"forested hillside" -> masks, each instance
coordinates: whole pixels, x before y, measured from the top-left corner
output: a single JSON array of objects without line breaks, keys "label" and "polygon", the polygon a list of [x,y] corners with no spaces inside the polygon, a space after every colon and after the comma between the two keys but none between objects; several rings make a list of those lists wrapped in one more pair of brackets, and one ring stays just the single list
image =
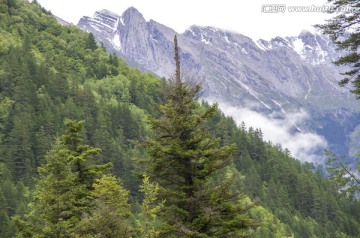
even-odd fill
[{"label": "forested hillside", "polygon": [[[154,179],[162,173],[161,167],[151,171],[151,156],[164,156],[153,149],[166,145],[156,145],[158,133],[156,125],[165,128],[163,116],[170,104],[168,93],[177,88],[168,81],[130,67],[120,58],[107,54],[104,48],[96,44],[93,36],[73,26],[63,27],[57,23],[55,17],[36,3],[23,0],[0,0],[0,237],[180,237],[179,232],[174,232],[175,223],[169,225],[168,218],[175,208],[170,206],[171,200],[186,199],[165,191],[161,179]],[[194,139],[206,132],[209,138],[218,138],[210,148],[221,152],[211,163],[204,163],[200,171],[211,171],[219,168],[206,182],[208,187],[231,179],[231,193],[240,195],[237,200],[224,206],[229,211],[234,211],[239,203],[242,217],[236,217],[218,229],[235,229],[240,221],[250,222],[238,229],[242,236],[259,237],[360,237],[360,204],[358,200],[339,197],[336,188],[325,179],[321,171],[293,159],[287,149],[263,140],[261,130],[236,124],[231,118],[225,116],[212,105],[192,101],[194,123],[200,123],[203,129],[194,130]],[[240,237],[239,233],[221,236],[212,228],[207,231],[196,230],[203,235],[191,237]],[[199,220],[193,219],[190,223],[185,219],[190,228],[205,227]],[[221,155],[229,161],[220,169],[219,159]],[[220,195],[216,200],[211,192],[210,196],[220,204],[224,199]],[[163,196],[173,196],[166,201]],[[207,111],[213,111],[200,118]],[[231,152],[227,158],[225,151]]]}]

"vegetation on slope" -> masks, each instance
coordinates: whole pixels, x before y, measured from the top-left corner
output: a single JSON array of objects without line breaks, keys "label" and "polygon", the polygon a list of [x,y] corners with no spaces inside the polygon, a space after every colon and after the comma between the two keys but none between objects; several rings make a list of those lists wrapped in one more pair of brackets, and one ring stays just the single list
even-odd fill
[{"label": "vegetation on slope", "polygon": [[[149,149],[142,146],[143,142],[158,135],[147,119],[149,115],[156,121],[161,114],[156,108],[169,102],[164,94],[171,89],[171,85],[151,75],[129,67],[119,58],[107,54],[103,48],[96,45],[92,36],[74,27],[61,27],[51,14],[40,7],[35,1],[31,4],[24,0],[0,0],[0,225],[0,237],[52,237],[66,230],[65,237],[117,237],[121,236],[150,237],[160,237],[169,227],[162,213],[169,204],[163,201],[163,184],[156,185],[153,174],[148,180],[139,178],[137,174],[144,175],[145,168],[132,158],[149,158]],[[247,214],[261,226],[245,234],[252,237],[360,237],[360,204],[358,200],[338,196],[337,189],[309,164],[302,164],[292,158],[288,151],[263,140],[261,130],[238,125],[230,118],[226,117],[212,106],[202,103],[197,110],[201,113],[212,110],[214,114],[203,123],[211,138],[219,138],[219,146],[229,146],[233,149],[226,172],[212,177],[214,183],[221,182],[224,177],[232,178],[234,191],[242,192],[248,196],[241,200],[243,205],[256,204]],[[72,127],[78,128],[72,144],[64,139]],[[92,174],[92,168],[108,164],[108,170]],[[55,202],[64,205],[63,210],[52,210]]]}]

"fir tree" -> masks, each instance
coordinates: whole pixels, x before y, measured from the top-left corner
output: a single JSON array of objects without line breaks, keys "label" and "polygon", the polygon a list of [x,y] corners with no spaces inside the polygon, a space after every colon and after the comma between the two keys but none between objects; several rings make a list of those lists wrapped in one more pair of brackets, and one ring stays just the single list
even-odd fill
[{"label": "fir tree", "polygon": [[90,193],[90,197],[93,201],[94,205],[94,209],[90,212],[85,214],[80,222],[77,226],[76,231],[77,237],[107,237],[111,238],[122,237],[131,237],[131,229],[127,218],[131,215],[130,206],[128,202],[128,196],[129,192],[123,188],[121,184],[119,184],[115,177],[111,175],[103,175],[100,179],[96,179],[93,185],[94,189]]},{"label": "fir tree", "polygon": [[328,158],[326,162],[327,169],[329,173],[329,178],[332,180],[339,190],[340,194],[341,195],[345,196],[358,197],[360,193],[360,179],[357,174],[360,172],[360,160],[357,161],[357,165],[356,169],[352,168],[349,162],[343,161],[343,158],[338,158],[333,151],[326,151]]},{"label": "fir tree", "polygon": [[339,49],[346,50],[348,53],[342,56],[336,61],[334,63],[337,65],[341,65],[350,66],[350,68],[347,72],[341,73],[346,76],[338,83],[343,86],[349,83],[353,83],[354,89],[351,91],[356,95],[359,100],[360,96],[360,55],[359,51],[360,39],[360,32],[359,28],[360,20],[360,2],[352,0],[329,0],[330,6],[327,12],[332,14],[337,12],[336,16],[327,21],[327,23],[322,25],[315,25],[323,31],[323,33],[329,35],[331,39]]},{"label": "fir tree", "polygon": [[89,33],[87,38],[86,41],[86,47],[87,49],[96,50],[97,48],[98,47],[93,34],[91,33]]},{"label": "fir tree", "polygon": [[160,119],[150,118],[150,124],[156,136],[148,142],[148,151],[150,155],[146,170],[150,177],[160,185],[159,195],[166,200],[163,215],[172,227],[168,235],[179,237],[241,237],[246,229],[250,228],[253,224],[252,220],[247,216],[244,207],[239,204],[240,195],[232,191],[232,176],[222,182],[220,178],[224,179],[224,174],[232,163],[231,155],[235,145],[219,147],[219,139],[214,139],[205,126],[205,122],[217,112],[217,106],[201,107],[197,101],[201,86],[181,80],[179,55],[176,36],[175,37],[175,54],[176,68],[175,79],[170,82],[171,87],[167,97],[167,103],[159,107]]},{"label": "fir tree", "polygon": [[90,195],[96,178],[102,175],[112,164],[100,165],[96,165],[93,161],[94,156],[99,153],[99,149],[91,147],[82,143],[81,133],[84,123],[70,120],[65,120],[67,130],[65,134],[57,139],[51,150],[46,155],[46,164],[38,169],[40,176],[36,183],[36,188],[34,192],[34,202],[30,204],[30,212],[23,218],[17,217],[15,220],[19,230],[18,237],[74,237],[75,228],[82,218],[83,215],[89,212],[93,209],[93,203]]},{"label": "fir tree", "polygon": [[162,233],[166,233],[167,227],[166,223],[158,217],[159,213],[164,206],[164,201],[158,202],[159,185],[150,182],[149,176],[144,176],[141,187],[140,185],[140,190],[144,195],[144,197],[141,206],[141,212],[138,219],[136,220],[138,229],[137,228],[139,237],[144,238],[152,238],[161,237]]}]

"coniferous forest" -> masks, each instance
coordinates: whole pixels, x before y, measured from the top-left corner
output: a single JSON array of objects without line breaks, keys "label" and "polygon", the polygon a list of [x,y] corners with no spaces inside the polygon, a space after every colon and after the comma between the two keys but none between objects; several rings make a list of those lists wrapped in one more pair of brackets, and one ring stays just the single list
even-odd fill
[{"label": "coniferous forest", "polygon": [[0,0],[0,238],[23,237],[152,237],[320,237],[360,237],[360,201],[352,197],[340,196],[335,185],[327,180],[323,169],[294,159],[287,149],[264,140],[260,129],[236,124],[232,118],[224,116],[216,105],[200,102],[201,86],[180,77],[180,66],[175,38],[174,54],[176,65],[173,79],[161,79],[129,66],[120,58],[106,53],[106,49],[96,43],[93,36],[73,26],[60,26],[52,14],[44,9],[35,0],[31,3],[25,0]]}]

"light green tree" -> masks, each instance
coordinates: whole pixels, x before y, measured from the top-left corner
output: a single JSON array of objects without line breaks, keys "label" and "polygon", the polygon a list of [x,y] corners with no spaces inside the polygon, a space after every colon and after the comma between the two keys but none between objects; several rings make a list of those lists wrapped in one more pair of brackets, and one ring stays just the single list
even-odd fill
[{"label": "light green tree", "polygon": [[94,157],[100,150],[82,143],[81,133],[84,123],[70,120],[65,120],[65,124],[67,128],[65,134],[57,139],[51,149],[46,156],[46,164],[38,169],[39,177],[36,182],[36,188],[34,192],[34,201],[29,204],[29,212],[22,218],[16,216],[15,221],[18,227],[18,237],[74,237],[74,229],[81,220],[83,215],[92,210],[94,206],[90,195],[92,190],[95,179],[103,174],[110,168],[111,164],[101,165],[96,165],[94,161]]},{"label": "light green tree", "polygon": [[100,179],[96,179],[93,185],[93,189],[90,193],[90,197],[93,202],[94,206],[93,210],[88,213],[84,214],[81,221],[76,228],[76,237],[105,237],[103,238],[112,237],[131,237],[132,230],[129,223],[129,216],[131,215],[130,206],[128,199],[129,192],[123,188],[114,176],[110,175],[103,175]]},{"label": "light green tree", "polygon": [[158,196],[159,190],[159,185],[150,182],[150,178],[145,175],[142,181],[142,185],[140,186],[140,190],[144,195],[144,197],[141,206],[141,212],[136,222],[137,222],[139,237],[146,238],[153,238],[160,237],[160,235],[166,231],[167,227],[166,223],[159,217],[160,210],[164,208],[164,201],[159,202]]}]

